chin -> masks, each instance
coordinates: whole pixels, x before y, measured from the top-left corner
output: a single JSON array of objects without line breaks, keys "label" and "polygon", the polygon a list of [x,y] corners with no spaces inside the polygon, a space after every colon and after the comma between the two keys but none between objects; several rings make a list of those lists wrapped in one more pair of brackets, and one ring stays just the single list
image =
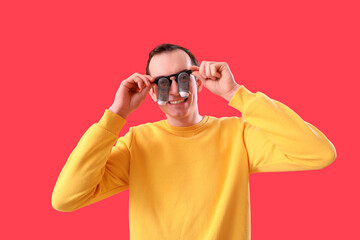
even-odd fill
[{"label": "chin", "polygon": [[191,115],[191,109],[187,108],[185,109],[169,109],[164,106],[161,110],[165,113],[167,117],[178,118],[184,118],[190,115]]},{"label": "chin", "polygon": [[181,118],[185,117],[189,115],[189,111],[183,111],[177,110],[179,111],[174,110],[170,111],[164,110],[163,111],[167,116],[175,118]]}]

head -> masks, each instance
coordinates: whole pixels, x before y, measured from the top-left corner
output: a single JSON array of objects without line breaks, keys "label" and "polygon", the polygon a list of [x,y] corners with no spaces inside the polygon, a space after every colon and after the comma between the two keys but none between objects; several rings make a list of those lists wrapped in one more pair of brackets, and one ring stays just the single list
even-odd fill
[{"label": "head", "polygon": [[[146,74],[156,78],[159,76],[166,76],[177,73],[182,70],[187,70],[190,65],[200,66],[194,55],[186,48],[172,44],[162,44],[155,47],[149,54],[146,69]],[[201,91],[203,85],[201,80],[196,78],[194,75],[190,75],[190,80],[189,85],[190,95],[185,100],[185,102],[178,104],[171,104],[170,101],[180,100],[184,100],[179,93],[176,81],[172,81],[169,92],[169,102],[165,105],[160,106],[160,109],[166,114],[167,118],[174,118],[178,119],[185,118],[191,118],[194,114],[198,114],[197,93]],[[157,86],[153,86],[149,93],[152,99],[156,102],[157,100]]]}]

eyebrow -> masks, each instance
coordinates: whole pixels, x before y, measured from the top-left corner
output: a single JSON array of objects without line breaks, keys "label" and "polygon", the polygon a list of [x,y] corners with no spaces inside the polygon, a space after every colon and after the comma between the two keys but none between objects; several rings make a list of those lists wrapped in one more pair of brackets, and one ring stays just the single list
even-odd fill
[{"label": "eyebrow", "polygon": [[189,69],[184,69],[174,74],[168,75],[167,76],[163,75],[156,77],[154,78],[157,79],[163,77],[169,78],[171,76],[179,74],[181,72],[186,71]]}]

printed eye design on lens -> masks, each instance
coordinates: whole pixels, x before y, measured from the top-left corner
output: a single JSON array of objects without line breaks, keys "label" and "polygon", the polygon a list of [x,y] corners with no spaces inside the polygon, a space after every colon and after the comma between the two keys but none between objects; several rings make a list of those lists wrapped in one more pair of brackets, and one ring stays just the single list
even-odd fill
[{"label": "printed eye design on lens", "polygon": [[157,83],[158,87],[158,92],[157,101],[159,105],[164,105],[168,102],[169,94],[170,81],[166,78],[162,77],[164,78],[160,78]]},{"label": "printed eye design on lens", "polygon": [[178,81],[182,82],[189,81],[189,77],[190,77],[187,73],[183,72],[181,73],[180,73],[178,77]]},{"label": "printed eye design on lens", "polygon": [[185,98],[189,96],[189,85],[190,75],[186,72],[181,72],[178,76],[178,90],[181,97]]},{"label": "printed eye design on lens", "polygon": [[178,86],[178,91],[181,96],[181,97],[185,98],[189,96],[189,87],[190,75],[192,72],[192,70],[184,70],[174,74],[173,74],[169,76],[161,76],[156,78],[154,82],[155,83],[157,84],[158,88],[158,92],[157,101],[159,105],[164,105],[168,102],[169,96],[169,90],[172,83],[171,77],[175,76],[175,81],[177,82]]},{"label": "printed eye design on lens", "polygon": [[168,88],[170,85],[170,83],[168,79],[166,78],[161,78],[160,80],[159,78],[158,84],[159,88]]}]

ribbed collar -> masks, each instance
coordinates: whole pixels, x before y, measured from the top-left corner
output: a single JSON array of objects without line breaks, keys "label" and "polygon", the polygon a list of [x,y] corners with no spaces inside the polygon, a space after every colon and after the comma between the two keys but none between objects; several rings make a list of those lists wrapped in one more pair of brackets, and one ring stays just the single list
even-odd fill
[{"label": "ribbed collar", "polygon": [[172,132],[181,134],[182,133],[193,133],[197,132],[204,127],[204,126],[208,121],[210,116],[204,115],[203,119],[198,123],[190,126],[184,127],[179,127],[171,126],[166,118],[163,122],[165,126],[165,128]]}]

